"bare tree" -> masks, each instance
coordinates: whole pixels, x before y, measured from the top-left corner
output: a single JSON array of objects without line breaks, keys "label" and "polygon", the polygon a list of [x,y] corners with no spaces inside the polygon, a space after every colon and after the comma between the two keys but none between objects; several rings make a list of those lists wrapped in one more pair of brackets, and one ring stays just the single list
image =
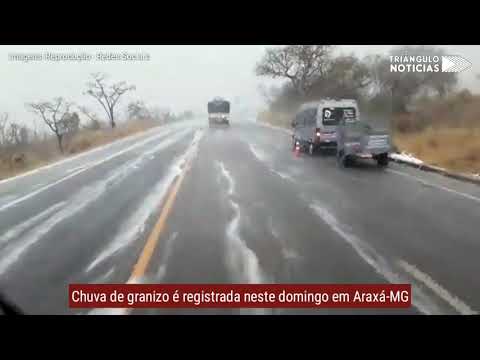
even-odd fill
[{"label": "bare tree", "polygon": [[135,86],[131,85],[127,85],[124,81],[108,85],[106,82],[107,74],[95,73],[91,75],[94,81],[87,83],[88,89],[85,93],[95,98],[101,105],[108,117],[112,128],[116,127],[114,111],[117,104],[121,96],[127,92],[135,89]]},{"label": "bare tree", "polygon": [[265,84],[260,84],[256,87],[261,96],[265,101],[267,104],[271,104],[273,102],[275,98],[276,93],[279,90],[272,85],[268,89]]},{"label": "bare tree", "polygon": [[170,111],[169,109],[156,106],[154,106],[149,110],[153,120],[163,123],[167,121],[167,115],[168,115]]},{"label": "bare tree", "polygon": [[20,127],[18,124],[14,123],[10,123],[10,125],[8,129],[8,140],[9,144],[15,145],[19,145],[21,143],[20,134]]},{"label": "bare tree", "polygon": [[87,107],[83,106],[78,106],[78,110],[90,120],[90,121],[87,125],[83,126],[83,128],[91,130],[99,130],[102,126],[100,121],[98,118],[97,114],[89,110]]},{"label": "bare tree", "polygon": [[304,95],[308,94],[309,90],[316,79],[326,75],[329,69],[333,47],[330,45],[291,45],[283,47],[268,48],[262,60],[256,66],[256,74],[259,76],[269,76],[273,78],[284,78],[290,80],[294,88],[299,94]]},{"label": "bare tree", "polygon": [[144,120],[152,117],[148,108],[143,101],[133,101],[128,104],[127,111],[127,115],[129,119],[138,120]]},{"label": "bare tree", "polygon": [[64,152],[62,140],[67,131],[65,120],[72,116],[69,112],[71,104],[61,97],[57,97],[51,102],[44,102],[30,103],[26,104],[28,109],[38,115],[55,135],[57,139],[59,149],[62,154]]},{"label": "bare tree", "polygon": [[7,145],[7,141],[8,121],[9,115],[7,112],[0,114],[0,146],[5,146]]},{"label": "bare tree", "polygon": [[77,113],[73,112],[74,113],[68,113],[60,120],[61,124],[60,124],[62,129],[64,129],[65,134],[73,135],[73,134],[77,133],[80,127],[80,119]]},{"label": "bare tree", "polygon": [[347,98],[359,98],[362,91],[370,85],[372,81],[367,66],[352,54],[347,56],[340,56],[332,59],[328,71],[322,76],[314,80],[311,86],[307,99],[314,99],[322,97]]},{"label": "bare tree", "polygon": [[87,117],[92,121],[99,121],[96,113],[95,113],[91,111],[85,106],[79,106],[77,107],[80,112]]},{"label": "bare tree", "polygon": [[23,145],[27,145],[29,141],[29,132],[26,126],[22,126],[20,129],[19,134],[20,144]]}]

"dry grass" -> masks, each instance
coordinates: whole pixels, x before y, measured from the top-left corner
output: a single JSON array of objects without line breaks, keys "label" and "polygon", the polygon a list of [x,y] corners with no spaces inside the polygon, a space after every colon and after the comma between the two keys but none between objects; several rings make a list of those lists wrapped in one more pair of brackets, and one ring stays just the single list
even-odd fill
[{"label": "dry grass", "polygon": [[260,113],[259,113],[257,118],[260,122],[264,122],[275,126],[278,126],[290,128],[292,119],[293,119],[294,115],[292,114],[277,112],[268,111],[264,111]]},{"label": "dry grass", "polygon": [[88,149],[94,148],[137,133],[138,133],[149,129],[159,124],[152,121],[132,121],[119,125],[113,129],[109,128],[96,130],[82,130],[71,139],[66,142],[65,151],[68,154],[74,154],[82,152]]},{"label": "dry grass", "polygon": [[[65,155],[61,156],[57,147],[56,139],[52,137],[44,141],[19,148],[12,149],[7,152],[3,151],[0,154],[0,180],[20,174],[48,164],[77,153],[79,153],[114,141],[149,129],[160,124],[152,121],[131,121],[118,125],[115,129],[107,128],[96,130],[92,130],[82,129],[70,139],[65,139],[64,142]],[[18,154],[24,154],[24,160],[20,162],[15,163],[11,161],[12,156]]]},{"label": "dry grass", "polygon": [[444,99],[433,98],[420,100],[415,104],[416,110],[407,114],[397,115],[394,120],[395,128],[402,132],[416,132],[425,130],[430,127],[439,128],[475,128],[480,127],[480,96],[471,94],[467,91],[462,91],[458,93],[455,93]]},{"label": "dry grass", "polygon": [[443,99],[425,99],[417,104],[416,110],[408,114],[398,116],[394,119],[395,129],[394,141],[399,150],[408,152],[427,163],[455,171],[480,173],[480,96],[471,94],[467,91],[462,91]]},{"label": "dry grass", "polygon": [[401,150],[409,153],[429,164],[438,166],[455,171],[470,173],[480,173],[480,128],[429,128],[421,132],[409,134],[396,132],[394,136],[395,145]]}]

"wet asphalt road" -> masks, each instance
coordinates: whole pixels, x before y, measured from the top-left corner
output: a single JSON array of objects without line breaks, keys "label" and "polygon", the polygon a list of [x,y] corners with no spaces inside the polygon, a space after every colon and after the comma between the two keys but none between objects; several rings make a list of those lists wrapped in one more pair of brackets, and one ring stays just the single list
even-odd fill
[{"label": "wet asphalt road", "polygon": [[[193,121],[158,128],[22,177],[0,183],[0,290],[26,312],[36,314],[109,313],[109,311],[68,310],[68,283],[126,283],[162,208],[163,202],[187,155],[195,154],[192,165],[183,182],[147,269],[145,281],[160,283],[412,283],[414,305],[411,309],[390,311],[340,310],[254,310],[262,314],[384,314],[468,314],[480,310],[480,237],[477,229],[480,216],[480,187],[395,164],[383,170],[366,161],[350,169],[341,169],[332,156],[295,156],[291,150],[291,141],[288,132],[251,123],[234,123],[230,129],[209,129],[203,121]],[[136,310],[133,314],[194,314],[196,310]],[[239,314],[253,311],[212,309],[200,313]]]}]

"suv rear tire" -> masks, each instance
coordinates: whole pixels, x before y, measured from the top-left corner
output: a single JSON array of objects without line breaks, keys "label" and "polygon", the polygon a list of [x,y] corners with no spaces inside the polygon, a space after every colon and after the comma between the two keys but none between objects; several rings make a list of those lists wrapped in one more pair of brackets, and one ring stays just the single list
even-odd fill
[{"label": "suv rear tire", "polygon": [[389,154],[386,153],[378,155],[377,159],[377,163],[379,167],[387,167],[389,163],[389,160],[388,155]]},{"label": "suv rear tire", "polygon": [[339,150],[337,153],[337,159],[339,163],[342,167],[350,167],[353,163],[353,158],[349,155],[345,155],[344,151],[343,150]]}]

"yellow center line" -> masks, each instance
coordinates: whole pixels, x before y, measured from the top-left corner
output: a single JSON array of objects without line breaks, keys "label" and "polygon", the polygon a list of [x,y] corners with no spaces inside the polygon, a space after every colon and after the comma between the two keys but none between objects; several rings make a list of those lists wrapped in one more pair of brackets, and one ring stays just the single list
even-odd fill
[{"label": "yellow center line", "polygon": [[167,219],[172,209],[175,200],[181,185],[191,165],[193,157],[190,157],[187,161],[182,172],[176,180],[168,195],[166,202],[154,227],[148,238],[139,258],[133,269],[133,271],[128,281],[129,283],[136,279],[141,278],[145,273],[157,244],[160,236],[165,228]]}]

